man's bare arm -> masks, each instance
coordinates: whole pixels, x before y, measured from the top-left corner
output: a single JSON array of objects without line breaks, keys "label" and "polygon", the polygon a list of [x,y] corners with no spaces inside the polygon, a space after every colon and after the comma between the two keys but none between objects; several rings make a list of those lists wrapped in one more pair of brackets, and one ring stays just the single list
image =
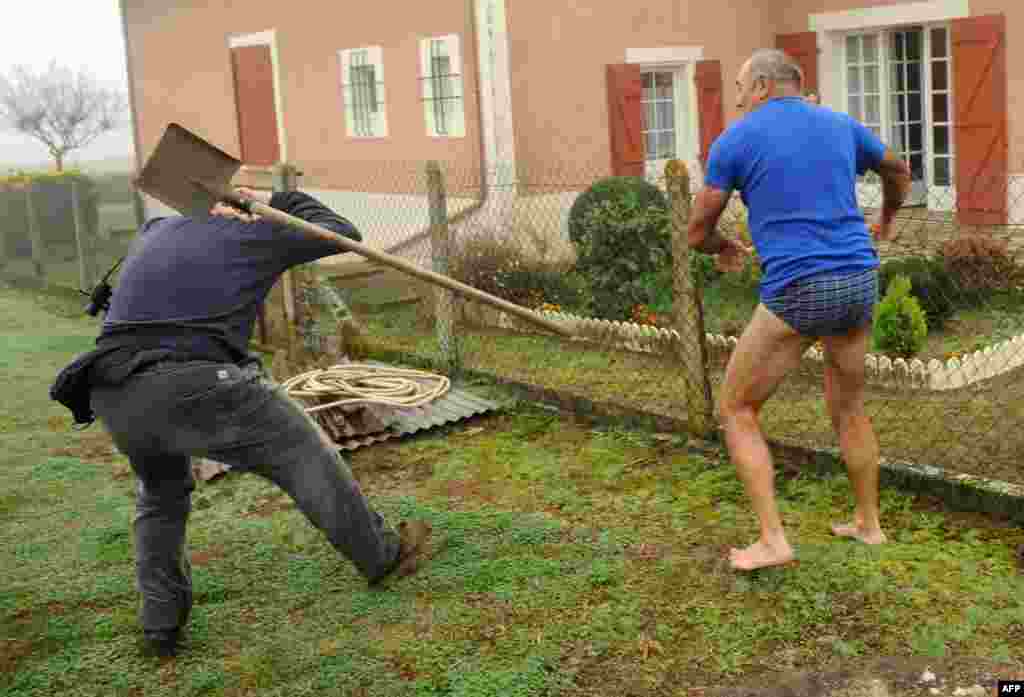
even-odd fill
[{"label": "man's bare arm", "polygon": [[688,229],[688,245],[692,248],[707,254],[717,254],[729,243],[717,231],[717,224],[728,203],[730,193],[707,186],[697,193]]},{"label": "man's bare arm", "polygon": [[887,147],[885,156],[875,171],[882,177],[883,193],[883,204],[880,222],[886,226],[890,224],[905,200],[911,186],[911,171],[907,163],[892,150]]}]

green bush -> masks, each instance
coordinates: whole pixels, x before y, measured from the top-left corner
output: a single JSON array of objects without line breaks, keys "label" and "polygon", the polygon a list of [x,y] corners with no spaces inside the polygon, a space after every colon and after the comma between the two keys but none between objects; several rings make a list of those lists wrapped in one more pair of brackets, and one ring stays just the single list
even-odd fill
[{"label": "green bush", "polygon": [[[664,198],[657,189],[637,178],[631,186],[635,187],[601,199],[592,198],[575,227],[574,240],[577,246],[576,270],[589,279],[595,315],[601,318],[623,320],[630,318],[634,307],[645,303],[647,295],[642,278],[647,274],[671,267],[671,245],[668,208]],[[649,186],[658,196],[641,194]],[[630,178],[617,178],[620,183]],[[582,210],[573,205],[577,213]]]},{"label": "green bush", "polygon": [[878,350],[906,358],[912,357],[923,348],[928,330],[925,314],[916,298],[910,294],[911,282],[906,276],[898,275],[889,280],[887,292],[877,309],[873,330],[874,343]]},{"label": "green bush", "polygon": [[577,270],[589,279],[593,299],[595,315],[602,318],[622,320],[628,319],[636,306],[645,302],[647,294],[643,279],[646,274],[671,267],[671,251],[667,228],[668,212],[655,206],[643,206],[634,198],[618,201],[605,201],[592,208],[585,217],[584,223],[590,243],[580,246]]},{"label": "green bush", "polygon": [[588,232],[584,222],[588,212],[596,206],[605,201],[620,201],[624,199],[634,199],[640,207],[653,206],[668,211],[668,202],[662,191],[641,177],[618,176],[605,178],[597,181],[576,198],[569,212],[568,223],[570,240],[578,246],[585,244]]},{"label": "green bush", "polygon": [[899,275],[908,278],[911,284],[911,293],[919,302],[926,315],[929,328],[933,330],[940,329],[955,311],[959,295],[957,285],[941,259],[920,257],[889,260],[882,264],[879,270],[879,295],[884,297],[893,278]]}]

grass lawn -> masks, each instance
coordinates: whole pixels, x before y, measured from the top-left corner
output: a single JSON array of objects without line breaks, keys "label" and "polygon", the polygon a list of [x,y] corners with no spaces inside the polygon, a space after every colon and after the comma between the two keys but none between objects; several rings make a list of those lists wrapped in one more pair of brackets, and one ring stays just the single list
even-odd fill
[{"label": "grass lawn", "polygon": [[81,433],[70,430],[70,415],[46,393],[55,372],[92,343],[97,325],[70,302],[0,286],[0,365],[6,389],[0,395],[0,589],[0,693],[7,695],[388,695],[473,697],[523,695],[698,695],[705,688],[742,684],[766,686],[796,671],[876,670],[879,655],[910,666],[918,659],[967,686],[983,672],[1005,678],[1024,667],[1024,583],[1017,570],[1016,550],[1024,531],[987,517],[946,514],[935,503],[890,490],[883,491],[884,520],[893,543],[879,549],[831,539],[828,523],[849,511],[846,480],[788,473],[780,479],[782,508],[801,561],[798,567],[737,576],[721,563],[727,547],[751,541],[752,520],[732,468],[719,454],[694,455],[677,436],[598,428],[524,403],[510,403],[504,413],[437,432],[356,451],[352,467],[372,502],[393,521],[410,514],[429,518],[449,543],[423,572],[383,592],[370,590],[277,489],[253,476],[230,475],[197,488],[189,531],[196,597],[185,656],[163,662],[139,657],[132,555],[132,474],[99,425]]}]

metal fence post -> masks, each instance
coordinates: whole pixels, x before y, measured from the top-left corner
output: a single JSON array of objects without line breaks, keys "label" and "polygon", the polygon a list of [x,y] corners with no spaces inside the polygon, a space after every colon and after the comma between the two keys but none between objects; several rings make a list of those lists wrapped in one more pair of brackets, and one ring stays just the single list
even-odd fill
[{"label": "metal fence post", "polygon": [[33,181],[29,180],[25,188],[26,200],[27,219],[29,230],[29,237],[31,244],[31,253],[35,275],[40,279],[45,279],[45,252],[39,220],[38,213],[36,209],[33,196],[35,185]]},{"label": "metal fence post", "polygon": [[[438,162],[432,160],[427,163],[426,169],[431,231],[431,245],[433,272],[448,275],[451,241],[443,176]],[[455,298],[453,292],[440,288],[435,288],[435,323],[441,360],[450,375],[456,375],[461,369],[461,354],[455,326]]]},{"label": "metal fence post", "polygon": [[86,239],[86,225],[84,220],[81,193],[77,179],[73,177],[70,182],[72,201],[72,210],[81,289],[88,291],[92,286],[92,276],[88,256],[89,245]]},{"label": "metal fence post", "polygon": [[704,437],[710,437],[715,432],[714,413],[709,374],[709,364],[700,285],[691,270],[691,251],[689,247],[687,231],[691,205],[690,190],[690,177],[685,163],[679,160],[671,160],[666,164],[665,175],[670,204],[673,269],[673,326],[680,335],[682,343],[677,345],[677,356],[686,375],[685,395],[688,421],[692,433]]}]

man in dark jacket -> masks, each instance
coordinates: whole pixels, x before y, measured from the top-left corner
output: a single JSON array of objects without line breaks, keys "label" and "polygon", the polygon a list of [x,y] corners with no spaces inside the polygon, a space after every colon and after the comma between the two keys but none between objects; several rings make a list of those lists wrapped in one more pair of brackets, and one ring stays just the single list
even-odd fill
[{"label": "man in dark jacket", "polygon": [[[219,203],[208,216],[156,218],[144,224],[125,263],[97,344],[104,351],[89,370],[91,406],[137,474],[137,514],[134,525],[137,580],[142,599],[141,622],[147,646],[160,655],[174,654],[193,601],[185,540],[191,493],[195,487],[189,457],[206,457],[267,478],[290,495],[301,511],[372,585],[414,572],[431,533],[430,526],[422,521],[402,522],[394,532],[369,505],[335,445],[294,400],[266,377],[258,360],[247,351],[259,305],[285,270],[342,251],[337,246],[288,226],[254,218]],[[303,192],[270,193],[239,189],[238,193],[360,242],[362,237],[353,225]]]}]

